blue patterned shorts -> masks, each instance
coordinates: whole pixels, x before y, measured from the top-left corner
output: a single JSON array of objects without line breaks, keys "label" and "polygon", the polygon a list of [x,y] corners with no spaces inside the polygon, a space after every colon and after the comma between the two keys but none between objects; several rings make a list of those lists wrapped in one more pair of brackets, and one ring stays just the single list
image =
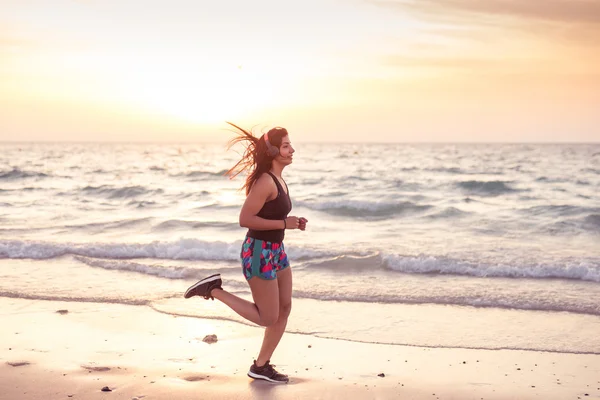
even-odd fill
[{"label": "blue patterned shorts", "polygon": [[287,255],[285,251],[283,243],[274,243],[248,237],[247,236],[242,245],[241,256],[243,272],[247,281],[255,276],[267,280],[272,280],[277,278],[277,272],[290,266]]}]

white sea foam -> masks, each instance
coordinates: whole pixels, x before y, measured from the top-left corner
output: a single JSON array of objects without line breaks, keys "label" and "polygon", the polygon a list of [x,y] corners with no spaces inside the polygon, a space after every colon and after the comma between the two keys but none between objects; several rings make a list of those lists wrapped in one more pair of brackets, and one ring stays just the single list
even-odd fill
[{"label": "white sea foam", "polygon": [[[365,316],[383,303],[429,303],[597,314],[600,307],[600,256],[597,237],[600,232],[599,145],[360,145],[331,146],[300,144],[294,164],[284,171],[293,202],[292,215],[306,216],[310,222],[305,232],[286,232],[286,248],[295,269],[294,296],[320,300],[354,301],[353,310],[365,304]],[[169,145],[19,144],[0,147],[0,253],[3,275],[0,295],[74,299],[105,302],[103,288],[112,288],[123,301],[133,301],[127,289],[116,288],[124,275],[138,277],[141,299],[155,293],[168,296],[185,288],[191,280],[204,275],[210,267],[232,279],[234,289],[248,290],[239,269],[240,247],[244,232],[236,221],[243,198],[243,176],[232,181],[221,175],[240,158],[220,145]],[[79,282],[86,282],[92,276],[101,289],[97,294],[81,293]],[[78,282],[71,275],[72,255],[76,258]],[[326,326],[306,328],[315,331],[330,329]],[[5,279],[11,267],[14,275]],[[46,283],[55,278],[52,288]]]},{"label": "white sea foam", "polygon": [[[229,243],[220,241],[204,241],[196,239],[181,239],[173,242],[129,243],[59,243],[35,241],[0,240],[0,258],[17,259],[50,259],[68,255],[72,255],[113,260],[146,258],[150,259],[183,260],[203,260],[240,261],[241,240]],[[335,255],[334,251],[324,251],[298,247],[287,252],[297,260],[302,260]]]},{"label": "white sea foam", "polygon": [[77,255],[96,258],[119,259],[151,258],[160,259],[187,260],[238,260],[240,251],[240,243],[210,242],[193,239],[181,239],[174,242],[128,243],[57,243],[32,241],[0,240],[0,258],[14,258],[49,259],[67,255]]},{"label": "white sea foam", "polygon": [[396,215],[411,214],[419,213],[431,208],[431,205],[414,203],[409,201],[388,201],[374,200],[370,201],[364,200],[341,200],[336,200],[315,202],[301,201],[294,204],[311,209],[325,212],[334,215],[353,217],[383,217]]},{"label": "white sea foam", "polygon": [[596,262],[582,261],[576,261],[564,263],[528,264],[524,263],[520,264],[490,263],[456,260],[445,257],[425,256],[384,255],[382,260],[385,267],[398,272],[417,274],[440,274],[459,275],[479,277],[497,277],[543,279],[554,278],[582,280],[587,281],[600,282],[600,260]]},{"label": "white sea foam", "polygon": [[[148,264],[123,260],[115,260],[99,259],[79,256],[75,256],[76,260],[90,266],[110,270],[130,271],[152,276],[171,279],[201,278],[209,271],[215,273],[215,268],[211,265],[204,269],[196,267],[174,266],[155,264]],[[240,269],[236,265],[235,269]]]}]

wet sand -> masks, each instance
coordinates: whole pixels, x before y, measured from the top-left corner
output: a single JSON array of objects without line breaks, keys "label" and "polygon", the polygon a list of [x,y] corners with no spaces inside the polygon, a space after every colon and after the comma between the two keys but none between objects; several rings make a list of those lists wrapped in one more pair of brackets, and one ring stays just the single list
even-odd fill
[{"label": "wet sand", "polygon": [[[290,376],[290,384],[275,385],[250,379],[245,374],[257,353],[262,337],[262,329],[219,320],[200,319],[162,314],[147,307],[112,304],[63,302],[0,298],[2,325],[0,332],[0,399],[237,399],[455,399],[600,399],[600,355],[502,350],[479,350],[398,346],[325,339],[306,335],[286,334],[272,360],[280,371]],[[202,338],[212,334],[217,336],[217,343],[205,343]]]}]

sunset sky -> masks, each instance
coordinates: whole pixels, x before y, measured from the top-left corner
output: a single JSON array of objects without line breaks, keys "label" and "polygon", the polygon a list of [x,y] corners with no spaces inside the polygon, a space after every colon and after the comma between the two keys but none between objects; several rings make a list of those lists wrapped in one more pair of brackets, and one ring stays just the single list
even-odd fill
[{"label": "sunset sky", "polygon": [[0,5],[0,141],[222,141],[230,137],[225,120],[259,131],[277,124],[288,128],[294,141],[355,142],[600,142],[600,0],[361,0],[245,1],[159,0],[1,0]]}]

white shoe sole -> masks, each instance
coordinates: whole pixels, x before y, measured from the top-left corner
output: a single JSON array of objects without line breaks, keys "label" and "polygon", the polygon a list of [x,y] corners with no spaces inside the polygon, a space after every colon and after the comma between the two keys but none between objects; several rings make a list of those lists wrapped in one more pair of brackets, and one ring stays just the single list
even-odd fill
[{"label": "white shoe sole", "polygon": [[214,281],[220,279],[220,274],[217,274],[210,276],[198,282],[187,289],[183,297],[187,297],[188,294],[193,290],[199,286],[206,283]]},{"label": "white shoe sole", "polygon": [[255,374],[249,371],[247,374],[250,377],[256,379],[264,380],[269,382],[271,383],[282,384],[286,384],[289,382],[287,381],[279,381],[271,379],[267,377],[261,375]]}]

